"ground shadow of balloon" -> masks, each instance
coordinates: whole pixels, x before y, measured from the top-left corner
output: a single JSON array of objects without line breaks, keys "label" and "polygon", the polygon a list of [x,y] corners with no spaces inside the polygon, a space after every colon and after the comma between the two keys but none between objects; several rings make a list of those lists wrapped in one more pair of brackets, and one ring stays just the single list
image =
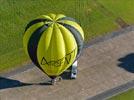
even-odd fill
[{"label": "ground shadow of balloon", "polygon": [[7,78],[3,77],[0,77],[0,89],[4,89],[9,88],[18,87],[30,85],[32,84],[26,83],[20,82],[20,81]]},{"label": "ground shadow of balloon", "polygon": [[17,80],[15,80],[3,77],[0,77],[0,90],[3,89],[12,88],[25,86],[34,85],[50,85],[52,84],[48,81],[49,82],[39,83],[24,83]]},{"label": "ground shadow of balloon", "polygon": [[134,73],[134,53],[131,53],[117,60],[121,62],[119,63],[118,66],[124,69],[129,72]]}]

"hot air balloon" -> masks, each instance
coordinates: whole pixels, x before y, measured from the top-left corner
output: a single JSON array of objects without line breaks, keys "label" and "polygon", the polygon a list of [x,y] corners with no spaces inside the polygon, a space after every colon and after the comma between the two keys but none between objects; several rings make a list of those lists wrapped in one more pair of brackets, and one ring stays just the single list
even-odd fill
[{"label": "hot air balloon", "polygon": [[53,80],[58,76],[60,75],[66,70],[77,60],[80,55],[81,51],[83,47],[84,37],[84,33],[82,29],[75,19],[66,16],[62,14],[49,14],[47,15],[42,15],[40,16],[28,23],[25,29],[25,31],[23,35],[23,42],[24,48],[26,52],[29,56],[33,63],[46,74]]}]

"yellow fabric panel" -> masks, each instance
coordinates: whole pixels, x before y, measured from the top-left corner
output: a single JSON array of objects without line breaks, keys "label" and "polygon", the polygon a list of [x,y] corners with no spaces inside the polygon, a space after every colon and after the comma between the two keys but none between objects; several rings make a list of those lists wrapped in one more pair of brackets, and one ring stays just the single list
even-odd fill
[{"label": "yellow fabric panel", "polygon": [[24,34],[23,39],[23,45],[26,52],[28,55],[27,45],[28,47],[28,42],[31,36],[35,30],[36,30],[44,24],[45,23],[42,22],[35,24],[28,28]]},{"label": "yellow fabric panel", "polygon": [[61,22],[72,26],[78,30],[82,36],[83,40],[84,38],[84,34],[83,30],[80,26],[80,25],[75,22],[67,20],[61,20],[63,21],[59,21],[57,22]]},{"label": "yellow fabric panel", "polygon": [[63,58],[65,55],[65,46],[62,34],[59,29],[56,23],[53,25],[53,31],[50,44],[49,49],[51,50],[47,51],[51,54],[51,59],[49,60],[55,60]]},{"label": "yellow fabric panel", "polygon": [[61,18],[66,17],[66,16],[62,14],[58,14],[55,19],[57,20]]},{"label": "yellow fabric panel", "polygon": [[[44,56],[44,54],[46,59],[50,57],[49,56],[48,53],[51,40],[53,29],[54,28],[50,27],[45,31],[44,32],[42,35],[42,36],[39,41],[37,49],[37,58],[40,65],[44,71],[48,74],[46,71],[47,70],[51,72],[52,70],[51,66],[50,68],[46,63],[45,67],[42,65],[41,64],[42,59]],[[47,68],[49,67],[49,69]]]},{"label": "yellow fabric panel", "polygon": [[[68,68],[69,68],[75,59],[77,54],[77,46],[76,41],[74,37],[70,31],[63,26],[59,24],[58,25],[60,30],[62,34],[64,40],[66,55],[66,57],[69,61],[70,58],[70,61],[68,65],[67,62],[64,62],[64,66],[66,65],[66,67],[63,67],[62,68],[59,73],[61,74],[61,72],[63,72]],[[71,59],[70,56],[67,55],[68,54],[73,51],[74,49],[74,51],[71,55]]]},{"label": "yellow fabric panel", "polygon": [[66,54],[68,54],[69,53],[77,47],[76,41],[72,33],[67,29],[63,26],[59,24],[58,25],[60,30],[62,34],[66,48]]},{"label": "yellow fabric panel", "polygon": [[37,19],[41,19],[39,18],[44,19],[53,20],[50,16],[46,15],[42,15],[36,18]]},{"label": "yellow fabric panel", "polygon": [[56,14],[53,14],[51,13],[47,15],[53,20],[55,20],[56,16]]}]

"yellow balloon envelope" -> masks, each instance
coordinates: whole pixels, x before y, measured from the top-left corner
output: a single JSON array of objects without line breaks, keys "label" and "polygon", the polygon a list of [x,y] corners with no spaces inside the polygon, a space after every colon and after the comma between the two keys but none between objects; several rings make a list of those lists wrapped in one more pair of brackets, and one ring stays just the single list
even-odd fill
[{"label": "yellow balloon envelope", "polygon": [[84,34],[82,29],[78,23],[72,18],[70,17],[66,17],[65,15],[59,14],[47,14],[49,15],[44,15],[40,16],[29,23],[26,28],[23,37],[23,44],[26,52],[29,56],[35,65],[38,67],[45,73],[50,77],[53,78],[58,76],[63,73],[66,69],[70,67],[73,62],[74,62],[76,58],[78,58],[83,47],[84,38]]}]

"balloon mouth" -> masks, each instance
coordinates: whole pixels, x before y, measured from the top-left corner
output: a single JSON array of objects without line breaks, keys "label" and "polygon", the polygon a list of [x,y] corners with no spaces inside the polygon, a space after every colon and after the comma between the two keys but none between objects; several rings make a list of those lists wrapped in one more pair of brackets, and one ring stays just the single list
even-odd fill
[{"label": "balloon mouth", "polygon": [[49,76],[51,79],[54,79],[58,76]]}]

